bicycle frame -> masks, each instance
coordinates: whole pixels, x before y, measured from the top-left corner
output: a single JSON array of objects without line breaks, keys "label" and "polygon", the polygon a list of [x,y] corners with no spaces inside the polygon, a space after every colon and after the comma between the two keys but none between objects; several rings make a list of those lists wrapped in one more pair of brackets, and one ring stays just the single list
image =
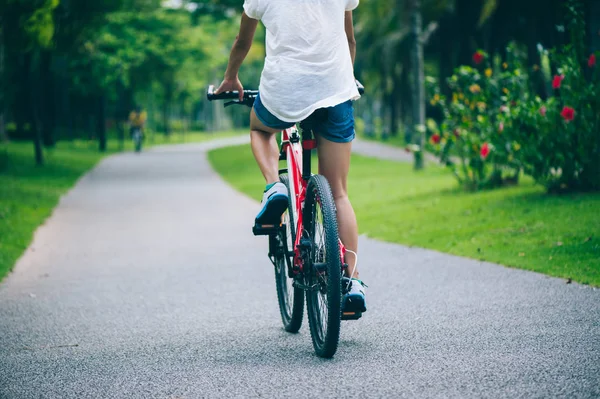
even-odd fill
[{"label": "bicycle frame", "polygon": [[[303,272],[304,260],[301,253],[301,241],[304,235],[303,220],[303,205],[306,199],[308,183],[311,176],[311,151],[317,147],[317,142],[311,129],[304,129],[304,122],[300,122],[297,126],[282,131],[281,138],[280,160],[286,160],[290,189],[290,195],[294,197],[293,204],[294,208],[291,212],[295,211],[297,223],[296,230],[296,238],[293,244],[294,258],[293,269],[294,275]],[[239,100],[239,92],[225,92],[214,95],[214,86],[210,85],[207,92],[208,101],[219,100],[232,100],[226,103],[225,107],[237,104],[252,107],[259,91],[245,90],[243,100]],[[347,268],[345,261],[346,249],[340,238],[339,243],[339,254],[343,269]],[[357,80],[356,83],[360,94],[364,93],[364,88]],[[302,133],[302,140],[298,131],[298,125]]]},{"label": "bicycle frame", "polygon": [[[303,221],[303,208],[307,193],[308,182],[312,174],[311,169],[311,151],[317,147],[317,140],[312,136],[312,131],[303,129],[301,124],[299,125],[302,130],[302,140],[300,137],[297,126],[282,131],[281,136],[281,143],[280,160],[286,160],[290,187],[290,194],[293,198],[292,203],[295,209],[290,209],[289,212],[294,212],[296,227],[296,236],[294,244],[293,242],[294,260],[293,266],[295,274],[303,272],[304,260],[301,253],[301,245],[300,245],[304,230]],[[340,256],[342,263],[345,268],[345,246],[339,240]]]}]

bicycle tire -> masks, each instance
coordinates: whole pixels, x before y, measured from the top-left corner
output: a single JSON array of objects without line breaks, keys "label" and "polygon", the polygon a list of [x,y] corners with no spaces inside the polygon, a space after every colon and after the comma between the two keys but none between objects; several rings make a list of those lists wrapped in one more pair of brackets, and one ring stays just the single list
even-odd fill
[{"label": "bicycle tire", "polygon": [[342,289],[341,285],[342,273],[342,266],[339,247],[339,236],[336,215],[336,210],[330,186],[325,177],[318,175],[313,175],[309,181],[305,206],[304,210],[305,230],[310,242],[310,259],[305,264],[307,285],[312,288],[306,291],[307,312],[312,341],[316,354],[321,357],[328,358],[333,357],[338,347],[340,331]]},{"label": "bicycle tire", "polygon": [[[302,324],[304,308],[304,289],[293,287],[293,277],[287,273],[291,270],[293,263],[293,256],[290,256],[295,240],[295,221],[293,209],[293,205],[294,200],[290,194],[288,200],[288,209],[284,214],[284,219],[285,229],[281,229],[279,236],[279,244],[281,247],[275,257],[275,275],[277,294],[281,317],[284,327],[287,332],[294,333],[298,332]],[[288,189],[288,193],[290,193],[289,180],[288,175],[281,175],[280,180]]]}]

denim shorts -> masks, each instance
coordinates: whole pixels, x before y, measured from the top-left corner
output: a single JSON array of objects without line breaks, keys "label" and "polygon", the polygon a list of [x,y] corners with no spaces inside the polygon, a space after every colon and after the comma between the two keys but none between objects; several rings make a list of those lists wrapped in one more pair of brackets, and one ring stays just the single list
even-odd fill
[{"label": "denim shorts", "polygon": [[[355,138],[354,115],[352,101],[350,100],[332,107],[318,109],[304,121],[305,128],[311,129],[317,134],[330,141],[340,143],[346,143],[351,141]],[[270,128],[281,130],[289,128],[296,124],[282,121],[272,114],[265,108],[260,99],[260,95],[257,95],[254,104],[254,110],[257,117],[264,125]]]}]

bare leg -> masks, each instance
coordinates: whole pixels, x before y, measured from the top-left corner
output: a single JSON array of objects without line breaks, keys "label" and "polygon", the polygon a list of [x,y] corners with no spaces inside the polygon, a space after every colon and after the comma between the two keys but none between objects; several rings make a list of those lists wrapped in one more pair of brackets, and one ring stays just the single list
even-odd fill
[{"label": "bare leg", "polygon": [[[350,163],[351,143],[336,143],[325,139],[317,135],[318,143],[319,173],[326,177],[331,187],[337,211],[338,227],[341,241],[346,248],[354,252],[358,253],[358,228],[355,214],[347,194],[347,179]],[[359,278],[358,268],[355,268],[356,258],[354,254],[346,252],[346,260],[348,267],[347,276],[354,278]]]},{"label": "bare leg", "polygon": [[279,181],[279,151],[276,140],[275,134],[280,131],[265,127],[256,116],[253,108],[251,114],[251,145],[254,156],[259,167],[268,185]]}]

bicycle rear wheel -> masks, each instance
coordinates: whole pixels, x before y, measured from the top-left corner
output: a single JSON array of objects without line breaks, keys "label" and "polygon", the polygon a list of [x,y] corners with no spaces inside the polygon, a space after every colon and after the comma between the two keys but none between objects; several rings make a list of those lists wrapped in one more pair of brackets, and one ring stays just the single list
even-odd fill
[{"label": "bicycle rear wheel", "polygon": [[293,250],[296,233],[296,226],[297,218],[294,212],[294,205],[293,190],[290,190],[290,185],[288,175],[280,175],[280,181],[285,184],[288,189],[289,196],[288,201],[288,209],[283,216],[283,222],[286,229],[281,229],[278,238],[279,246],[279,250],[275,256],[275,272],[276,286],[279,305],[282,320],[285,330],[292,333],[298,332],[302,324],[304,305],[304,292],[302,289],[293,287],[293,276],[292,272],[293,260]]},{"label": "bicycle rear wheel", "polygon": [[308,186],[304,214],[306,233],[310,241],[310,259],[305,263],[307,284],[310,288],[307,292],[307,311],[310,330],[314,348],[318,356],[328,358],[333,357],[337,349],[340,333],[342,288],[341,290],[342,265],[340,256],[339,239],[335,206],[329,184],[323,176],[317,175],[311,177]]}]

